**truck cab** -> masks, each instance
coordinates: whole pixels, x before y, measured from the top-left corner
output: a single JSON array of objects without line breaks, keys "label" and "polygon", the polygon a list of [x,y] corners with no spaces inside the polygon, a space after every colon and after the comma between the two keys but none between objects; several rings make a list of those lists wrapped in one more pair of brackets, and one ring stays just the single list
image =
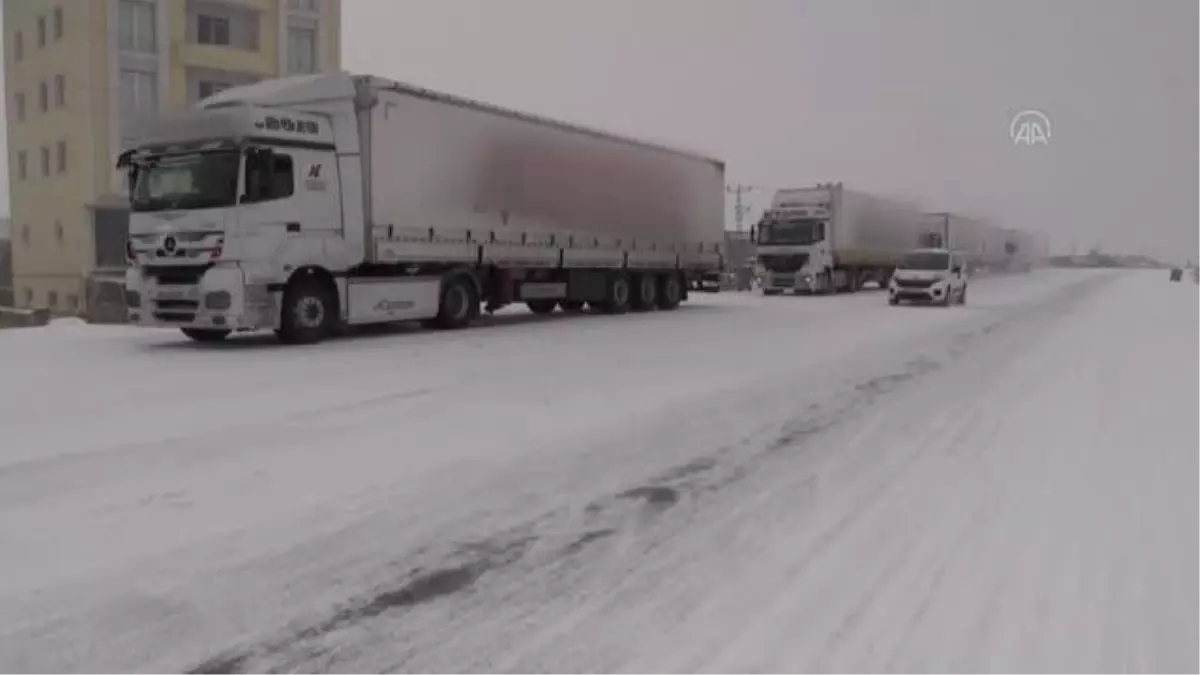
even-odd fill
[{"label": "truck cab", "polygon": [[888,301],[890,305],[897,305],[904,301],[930,303],[948,306],[955,304],[965,304],[968,279],[964,262],[958,254],[945,248],[923,248],[910,251],[901,258],[888,284]]},{"label": "truck cab", "polygon": [[761,271],[763,293],[769,295],[790,291],[817,292],[830,290],[834,284],[830,276],[834,267],[834,260],[828,237],[830,210],[825,203],[802,207],[776,207],[767,211],[757,226],[756,240],[758,265]]},{"label": "truck cab", "polygon": [[344,185],[330,117],[285,109],[241,105],[196,111],[151,123],[138,146],[121,154],[117,165],[127,173],[131,212],[127,250],[126,299],[132,324],[177,327],[194,340],[220,340],[234,330],[290,329],[281,323],[323,325],[336,320],[338,287],[334,279],[324,279],[325,302],[308,303],[296,316],[281,317],[279,292],[294,274],[307,268],[342,271],[361,261],[361,234],[355,247],[356,228],[344,228],[343,203],[350,185]]}]

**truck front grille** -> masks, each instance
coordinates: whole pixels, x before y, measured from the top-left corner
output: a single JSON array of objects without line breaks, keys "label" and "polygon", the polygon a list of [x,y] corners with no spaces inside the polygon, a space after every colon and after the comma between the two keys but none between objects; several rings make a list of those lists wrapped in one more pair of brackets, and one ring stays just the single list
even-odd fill
[{"label": "truck front grille", "polygon": [[796,254],[763,254],[759,255],[758,260],[766,270],[775,273],[793,273],[802,269],[807,262],[809,257],[807,253],[798,253]]}]

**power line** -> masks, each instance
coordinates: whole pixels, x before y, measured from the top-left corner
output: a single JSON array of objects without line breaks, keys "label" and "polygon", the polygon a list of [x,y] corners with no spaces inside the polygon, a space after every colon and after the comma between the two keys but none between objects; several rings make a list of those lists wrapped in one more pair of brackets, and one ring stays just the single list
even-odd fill
[{"label": "power line", "polygon": [[738,183],[726,186],[726,191],[735,195],[735,205],[734,209],[735,223],[736,232],[743,232],[743,221],[745,216],[751,208],[743,203],[743,195],[758,189],[756,186]]}]

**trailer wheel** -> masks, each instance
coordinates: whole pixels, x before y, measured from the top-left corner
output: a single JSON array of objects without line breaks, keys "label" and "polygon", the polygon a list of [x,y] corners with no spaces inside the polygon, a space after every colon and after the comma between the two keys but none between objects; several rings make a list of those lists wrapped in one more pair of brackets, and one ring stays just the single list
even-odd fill
[{"label": "trailer wheel", "polygon": [[585,302],[580,300],[561,300],[558,304],[564,312],[571,313],[578,313],[583,311],[585,306]]},{"label": "trailer wheel", "polygon": [[539,315],[547,315],[552,313],[558,305],[558,301],[553,299],[534,299],[526,302],[527,306],[532,313]]},{"label": "trailer wheel", "polygon": [[627,275],[620,272],[611,274],[608,278],[605,298],[601,305],[602,310],[607,313],[614,314],[625,313],[629,308],[632,292],[631,284]]},{"label": "trailer wheel", "polygon": [[644,274],[637,277],[636,291],[633,296],[631,302],[634,309],[638,311],[648,311],[656,307],[658,292],[658,282],[654,275],[650,274]]},{"label": "trailer wheel", "polygon": [[480,315],[480,301],[478,292],[472,280],[467,275],[458,275],[443,279],[438,315],[427,322],[430,327],[445,330],[464,329]]},{"label": "trailer wheel", "polygon": [[280,340],[289,344],[309,344],[318,342],[328,336],[337,320],[336,296],[328,286],[322,283],[313,275],[293,280],[284,291],[280,321],[280,327],[276,332]]},{"label": "trailer wheel", "polygon": [[182,328],[181,332],[191,340],[202,343],[213,343],[223,341],[232,331],[225,329],[212,329]]},{"label": "trailer wheel", "polygon": [[657,303],[660,309],[667,310],[672,310],[677,308],[682,301],[683,297],[683,287],[678,274],[667,274],[661,276],[659,280],[659,291],[657,297]]}]

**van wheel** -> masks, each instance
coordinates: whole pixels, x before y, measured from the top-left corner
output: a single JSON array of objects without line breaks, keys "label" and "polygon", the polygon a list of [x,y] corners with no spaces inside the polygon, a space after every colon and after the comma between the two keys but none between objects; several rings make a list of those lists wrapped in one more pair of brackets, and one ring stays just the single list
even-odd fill
[{"label": "van wheel", "polygon": [[202,343],[213,343],[223,341],[231,332],[230,330],[220,329],[181,328],[181,332],[191,340]]},{"label": "van wheel", "polygon": [[478,293],[472,280],[464,275],[457,275],[443,281],[438,313],[436,317],[430,321],[432,327],[445,330],[451,330],[465,328],[479,316],[480,310],[480,301]]},{"label": "van wheel", "polygon": [[636,311],[647,311],[653,309],[657,305],[658,285],[657,280],[653,274],[644,274],[637,277],[636,290],[632,298],[631,304]]},{"label": "van wheel", "polygon": [[682,301],[683,297],[683,287],[678,274],[667,274],[661,276],[659,280],[659,287],[657,297],[657,303],[659,308],[665,310],[672,310],[677,308]]},{"label": "van wheel", "polygon": [[602,311],[611,314],[621,314],[628,311],[631,299],[632,289],[628,276],[622,273],[614,273],[609,276],[605,299],[601,304]]},{"label": "van wheel", "polygon": [[293,281],[284,292],[280,322],[280,327],[276,332],[280,340],[289,344],[309,344],[318,342],[329,335],[338,318],[335,295],[327,286],[311,277]]}]

